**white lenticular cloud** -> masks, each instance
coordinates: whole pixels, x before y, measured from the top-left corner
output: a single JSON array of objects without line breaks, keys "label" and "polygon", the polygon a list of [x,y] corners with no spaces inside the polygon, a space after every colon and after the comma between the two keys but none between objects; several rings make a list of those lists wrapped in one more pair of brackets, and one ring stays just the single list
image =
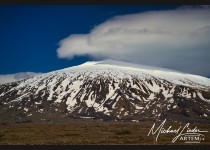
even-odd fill
[{"label": "white lenticular cloud", "polygon": [[201,75],[210,75],[210,6],[185,7],[187,6],[173,10],[151,11],[135,14],[116,16],[99,25],[94,28],[87,34],[74,34],[60,41],[60,46],[57,51],[58,57],[61,58],[72,58],[75,56],[89,55],[96,59],[108,58],[113,59],[147,65],[158,66]]}]

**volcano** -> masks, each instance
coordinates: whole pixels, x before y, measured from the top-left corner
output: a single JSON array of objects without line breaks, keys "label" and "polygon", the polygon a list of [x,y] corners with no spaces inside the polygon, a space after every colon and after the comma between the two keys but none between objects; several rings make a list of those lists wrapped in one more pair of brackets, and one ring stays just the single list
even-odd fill
[{"label": "volcano", "polygon": [[105,120],[113,120],[118,121],[122,120],[131,121],[143,121],[148,120],[153,121],[166,119],[174,121],[187,122],[201,122],[210,123],[210,79],[200,76],[185,73],[168,69],[154,67],[134,64],[124,62],[108,60],[102,61],[92,61],[79,65],[34,76],[23,80],[0,85],[0,121],[17,122],[55,121],[64,120],[70,118],[87,118]]}]

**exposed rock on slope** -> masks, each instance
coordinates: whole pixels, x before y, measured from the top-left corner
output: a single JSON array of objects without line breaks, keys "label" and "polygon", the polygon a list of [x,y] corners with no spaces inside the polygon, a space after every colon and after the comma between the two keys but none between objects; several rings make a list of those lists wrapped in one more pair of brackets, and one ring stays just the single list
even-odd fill
[{"label": "exposed rock on slope", "polygon": [[55,120],[64,119],[67,117],[76,117],[85,118],[89,117],[106,120],[112,119],[115,120],[160,120],[166,118],[170,120],[198,122],[210,122],[210,79],[204,77],[178,72],[171,70],[153,67],[138,65],[115,61],[107,60],[108,61],[88,62],[81,65],[55,71],[19,81],[11,83],[0,85],[0,118],[5,119],[5,115],[9,119],[17,121],[29,120],[33,121],[42,120]]}]

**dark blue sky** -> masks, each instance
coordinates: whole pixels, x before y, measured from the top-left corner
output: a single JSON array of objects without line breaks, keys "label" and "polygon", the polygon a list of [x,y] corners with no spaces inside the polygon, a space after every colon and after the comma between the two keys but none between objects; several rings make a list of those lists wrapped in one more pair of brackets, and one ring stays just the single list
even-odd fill
[{"label": "dark blue sky", "polygon": [[167,5],[161,6],[156,5],[156,6],[149,5],[145,6],[141,5],[80,5],[33,5],[35,6],[19,5],[0,5],[0,47],[1,51],[0,60],[0,74],[6,74],[31,71],[32,72],[47,72],[64,68],[80,64],[93,58],[87,56],[81,57],[75,57],[71,60],[59,59],[56,52],[60,40],[63,39],[71,34],[83,34],[87,33],[95,26],[116,15],[137,13],[150,10],[157,10],[174,9],[178,7],[174,5],[168,6]]}]

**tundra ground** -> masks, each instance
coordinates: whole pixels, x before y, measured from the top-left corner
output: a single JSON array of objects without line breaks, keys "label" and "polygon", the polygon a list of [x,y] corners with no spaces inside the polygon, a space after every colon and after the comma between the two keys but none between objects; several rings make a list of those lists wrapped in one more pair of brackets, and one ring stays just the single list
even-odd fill
[{"label": "tundra ground", "polygon": [[[128,144],[147,144],[151,145],[156,144],[182,144],[186,145],[187,144],[183,141],[178,140],[174,143],[171,142],[176,135],[175,133],[160,134],[156,143],[153,135],[147,136],[154,123],[149,121],[136,122],[112,121],[105,121],[86,119],[74,119],[66,122],[54,123],[50,122],[46,123],[42,122],[38,123],[0,123],[0,144],[3,145],[64,145],[68,145],[95,144],[99,145]],[[190,124],[191,129],[196,126],[201,130],[205,130],[209,131],[208,133],[204,133],[205,139],[198,144],[210,144],[210,126],[209,124]],[[164,126],[165,130],[172,124],[172,129],[176,129],[181,126],[185,126],[186,123],[170,122],[166,122]],[[163,122],[155,122],[155,129]]]}]

